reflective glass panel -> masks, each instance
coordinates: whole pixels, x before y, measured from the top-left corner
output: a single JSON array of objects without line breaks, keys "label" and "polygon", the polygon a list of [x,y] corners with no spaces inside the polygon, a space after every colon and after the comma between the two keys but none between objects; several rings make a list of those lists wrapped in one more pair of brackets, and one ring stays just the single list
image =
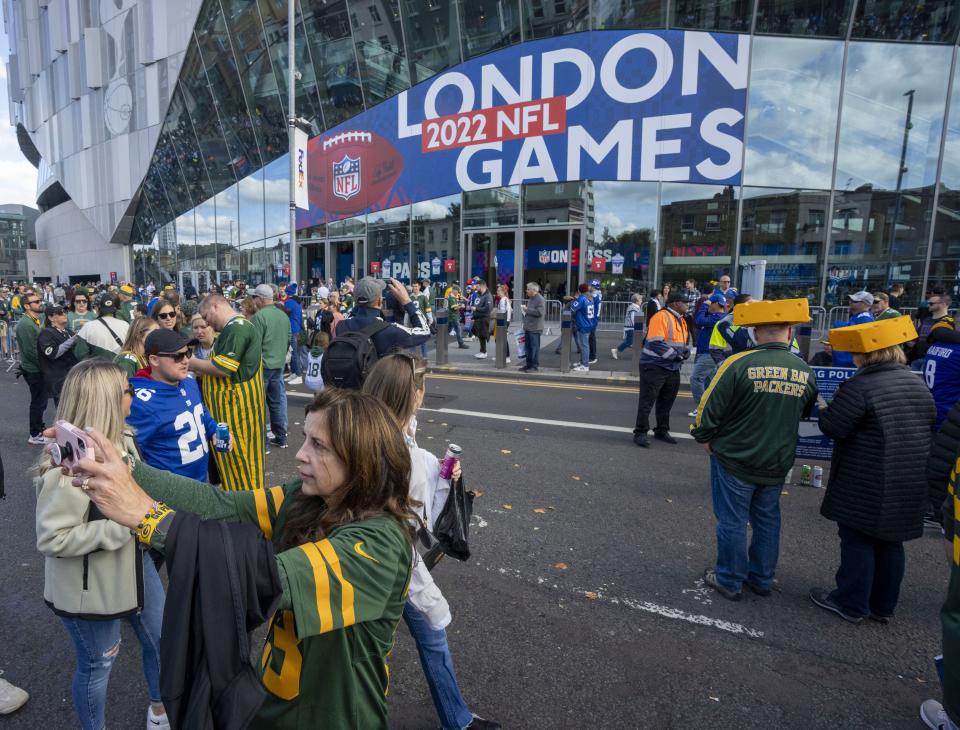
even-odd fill
[{"label": "reflective glass panel", "polygon": [[658,285],[670,283],[676,288],[682,288],[684,280],[691,277],[699,283],[718,279],[723,274],[730,274],[736,286],[737,278],[731,268],[736,235],[737,202],[735,189],[731,186],[719,186],[664,183],[662,187],[659,226],[659,250]]},{"label": "reflective glass panel", "polygon": [[169,220],[194,207],[190,192],[183,175],[173,138],[176,126],[176,120],[173,115],[169,115],[163,125],[151,163],[151,168],[156,168],[160,178],[172,211]]},{"label": "reflective glass panel", "polygon": [[289,156],[285,154],[271,163],[264,169],[264,210],[266,237],[288,232],[290,228],[289,213]]},{"label": "reflective glass panel", "polygon": [[589,0],[521,0],[524,14],[526,37],[533,39],[561,35],[580,31],[588,29],[589,21]]},{"label": "reflective glass panel", "polygon": [[192,204],[197,205],[213,196],[214,192],[207,175],[204,159],[199,148],[189,110],[179,84],[176,85],[168,113],[168,121],[170,125],[170,139],[178,155],[182,172],[184,177]]},{"label": "reflective glass panel", "polygon": [[586,197],[589,183],[575,181],[563,183],[528,184],[523,186],[522,192],[523,200],[523,225],[552,225],[564,223],[580,223],[584,221],[587,204]]},{"label": "reflective glass panel", "polygon": [[392,9],[390,0],[350,0],[348,6],[351,14],[352,32],[355,39],[366,103],[368,107],[395,95],[410,86],[410,77],[399,15]]},{"label": "reflective glass panel", "polygon": [[753,42],[749,102],[746,128],[748,133],[743,182],[752,185],[792,185],[796,187],[829,189],[831,183],[843,49],[842,41],[756,37]]},{"label": "reflective glass panel", "polygon": [[852,4],[852,0],[759,0],[756,22],[756,32],[785,35],[842,37],[846,35]]},{"label": "reflective glass panel", "polygon": [[241,178],[262,167],[259,149],[242,89],[226,23],[220,11],[219,3],[206,3],[196,27],[194,38],[198,45],[206,72],[210,91],[217,109],[230,158],[228,163],[237,179]]},{"label": "reflective glass panel", "polygon": [[593,0],[592,8],[593,18],[593,28],[599,30],[611,29],[644,28],[665,28],[667,0]]},{"label": "reflective glass panel", "polygon": [[519,186],[511,186],[463,193],[463,228],[489,227],[496,226],[517,226],[519,218],[519,206],[520,190]]},{"label": "reflective glass panel", "polygon": [[960,8],[955,0],[927,0],[923,2],[905,2],[901,0],[859,0],[852,36],[856,38],[872,38],[902,41],[921,41],[952,44],[956,41],[960,19]]},{"label": "reflective glass panel", "polygon": [[239,74],[264,163],[274,159],[287,150],[287,127],[276,78],[269,55],[257,5],[246,0],[221,0]]},{"label": "reflective glass panel", "polygon": [[468,58],[519,42],[520,38],[520,20],[518,3],[514,0],[456,0],[459,4],[459,14],[464,46],[464,57]]},{"label": "reflective glass panel", "polygon": [[444,283],[460,281],[460,230],[461,196],[458,194],[446,197],[414,204],[412,212],[413,220],[412,229],[414,257],[417,269],[416,275],[418,279],[428,278],[431,282]]},{"label": "reflective glass panel", "polygon": [[215,249],[217,260],[216,268],[220,270],[227,268],[224,262],[224,255],[235,251],[239,244],[240,227],[239,222],[239,184],[235,184],[217,195],[215,201],[216,214]]},{"label": "reflective glass panel", "polygon": [[769,188],[744,188],[743,217],[741,227],[740,264],[760,258],[767,261],[764,298],[809,298],[812,305],[819,301],[822,265],[825,248],[827,211],[829,206],[829,193],[797,190],[781,190]]},{"label": "reflective glass panel", "polygon": [[418,83],[460,62],[460,33],[457,18],[456,2],[438,2],[438,0],[395,0],[391,5],[399,4],[403,24],[413,83]]},{"label": "reflective glass panel", "polygon": [[394,278],[407,283],[411,282],[410,259],[410,206],[407,205],[367,215],[367,226],[368,262],[381,262],[380,276]]},{"label": "reflective glass panel", "polygon": [[362,216],[332,222],[327,225],[327,234],[329,238],[352,236],[364,236],[366,233],[366,218]]},{"label": "reflective glass panel", "polygon": [[303,0],[301,4],[316,78],[326,126],[331,127],[353,116],[364,109],[356,52],[351,33],[349,16],[345,0],[330,2],[323,0]]},{"label": "reflective glass panel", "polygon": [[[601,278],[605,295],[613,300],[628,301],[632,292],[648,292],[652,287],[652,260],[657,222],[657,184],[644,182],[595,181],[591,184],[595,211],[595,225],[587,227],[586,249],[587,257],[602,256],[606,263],[606,269]],[[532,266],[528,256],[527,267]]]},{"label": "reflective glass panel", "polygon": [[933,286],[943,287],[952,298],[955,307],[960,300],[960,72],[954,78],[944,150],[938,202],[936,213],[930,269],[928,275],[928,289]]},{"label": "reflective glass panel", "polygon": [[260,170],[242,179],[238,184],[239,208],[238,216],[239,220],[239,234],[236,240],[241,244],[263,239],[266,235],[264,231],[264,171]]},{"label": "reflective glass panel", "polygon": [[672,7],[673,16],[671,26],[681,28],[723,31],[749,32],[750,27],[750,18],[753,6],[752,0],[676,0]]},{"label": "reflective glass panel", "polygon": [[869,184],[876,189],[892,190],[925,187],[934,184],[951,57],[950,48],[918,45],[904,46],[879,43],[850,43],[841,130],[837,177],[837,188],[851,191]]},{"label": "reflective glass panel", "polygon": [[[214,271],[218,269],[217,248],[217,233],[216,229],[217,215],[217,201],[214,197],[195,208],[196,242],[195,256],[189,270],[201,272]],[[181,269],[187,269],[181,263]]]},{"label": "reflective glass panel", "polygon": [[279,235],[266,238],[264,250],[265,262],[265,272],[266,280],[271,283],[285,283],[289,277],[289,253],[289,235]]},{"label": "reflective glass panel", "polygon": [[269,268],[269,258],[266,251],[264,241],[258,241],[241,245],[237,259],[238,267],[237,276],[247,282],[248,288],[266,282],[266,273]]}]

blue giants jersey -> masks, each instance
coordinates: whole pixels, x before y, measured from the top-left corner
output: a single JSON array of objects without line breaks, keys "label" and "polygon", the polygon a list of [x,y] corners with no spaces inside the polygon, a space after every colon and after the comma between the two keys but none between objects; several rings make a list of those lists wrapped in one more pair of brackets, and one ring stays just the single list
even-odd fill
[{"label": "blue giants jersey", "polygon": [[948,412],[960,398],[960,344],[933,343],[927,351],[923,367],[923,373],[926,383],[934,398],[936,406],[936,428],[939,429]]},{"label": "blue giants jersey", "polygon": [[216,423],[203,404],[198,384],[193,378],[187,378],[178,385],[170,385],[145,377],[134,377],[129,380],[135,392],[128,422],[136,431],[136,438],[145,462],[154,467],[204,482],[208,480],[209,440],[215,436]]}]

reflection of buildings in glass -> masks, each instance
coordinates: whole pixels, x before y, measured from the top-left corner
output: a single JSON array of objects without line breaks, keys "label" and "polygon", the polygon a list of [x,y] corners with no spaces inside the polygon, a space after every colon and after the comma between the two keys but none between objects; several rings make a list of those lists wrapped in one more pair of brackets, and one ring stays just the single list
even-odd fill
[{"label": "reflection of buildings in glass", "polygon": [[520,194],[520,186],[515,186],[473,191],[464,194],[463,215],[463,224],[465,228],[513,225],[518,225]]},{"label": "reflection of buildings in glass", "polygon": [[9,204],[0,206],[0,281],[11,281],[22,280],[28,277],[26,250],[37,248],[34,224],[39,213],[36,209],[21,205]]},{"label": "reflection of buildings in glass", "polygon": [[736,227],[736,202],[734,188],[728,185],[709,198],[674,201],[661,206],[661,248],[664,266],[679,265],[691,267],[702,267],[710,265],[730,264],[732,243],[735,239]]}]

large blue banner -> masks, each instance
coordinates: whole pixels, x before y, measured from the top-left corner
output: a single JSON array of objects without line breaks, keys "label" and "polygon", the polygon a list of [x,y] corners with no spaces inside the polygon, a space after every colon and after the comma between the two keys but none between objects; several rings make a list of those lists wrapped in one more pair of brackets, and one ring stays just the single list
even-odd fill
[{"label": "large blue banner", "polygon": [[740,183],[749,45],[747,36],[663,29],[659,31],[595,31],[522,43],[466,62],[409,89],[310,140],[308,148],[309,211],[298,210],[298,228],[460,192],[523,183],[577,180],[635,180],[730,184]]}]

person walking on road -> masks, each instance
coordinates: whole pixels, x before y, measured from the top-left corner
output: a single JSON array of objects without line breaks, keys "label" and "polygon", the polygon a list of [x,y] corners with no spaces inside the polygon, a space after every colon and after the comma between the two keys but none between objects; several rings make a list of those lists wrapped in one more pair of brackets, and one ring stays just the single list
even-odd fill
[{"label": "person walking on road", "polygon": [[820,432],[835,440],[829,480],[820,511],[825,518],[837,522],[840,541],[840,565],[836,573],[836,590],[811,589],[810,598],[817,606],[834,613],[850,623],[859,624],[865,617],[884,624],[894,615],[905,567],[904,541],[923,536],[922,514],[928,500],[927,476],[919,467],[929,456],[936,412],[933,398],[921,379],[906,367],[906,358],[900,345],[916,338],[916,330],[908,317],[830,331],[833,348],[851,352],[858,372],[840,385],[828,407],[819,413]]},{"label": "person walking on road", "polygon": [[29,434],[28,443],[42,446],[45,442],[42,433],[44,429],[43,416],[48,401],[48,397],[38,357],[37,340],[42,327],[40,315],[43,310],[42,298],[34,290],[27,290],[21,297],[21,304],[24,313],[17,324],[15,332],[17,343],[20,353],[20,371],[30,390],[29,421]]},{"label": "person walking on road", "polygon": [[628,349],[633,347],[636,325],[636,316],[642,316],[642,309],[641,304],[642,298],[639,293],[633,293],[627,308],[623,324],[623,339],[617,347],[611,349],[611,355],[615,361],[619,358],[619,354]]},{"label": "person walking on road", "polygon": [[269,284],[260,284],[254,290],[254,301],[258,310],[252,320],[261,340],[261,346],[263,366],[263,384],[273,437],[269,444],[281,449],[288,448],[287,437],[288,426],[287,411],[287,399],[283,374],[286,356],[289,349],[291,328],[290,320],[285,311],[275,305],[273,289]]},{"label": "person walking on road", "polygon": [[[809,321],[809,308],[806,298],[779,302],[753,302],[736,307],[736,325],[755,327],[757,347],[726,357],[700,401],[692,436],[704,446],[710,458],[713,509],[717,522],[717,556],[715,565],[704,572],[704,582],[730,601],[741,600],[743,585],[761,597],[771,594],[779,550],[780,526],[780,496],[785,477],[794,463],[799,420],[811,412],[818,395],[815,376],[809,366],[788,350],[793,338],[793,325]],[[753,532],[748,552],[746,530],[749,522]]]},{"label": "person walking on road", "polygon": [[544,327],[543,323],[545,314],[546,302],[540,291],[540,285],[535,282],[526,283],[525,292],[528,300],[526,305],[521,305],[526,354],[525,364],[518,369],[523,372],[539,372],[539,364],[540,342]]},{"label": "person walking on road", "polygon": [[679,291],[668,296],[666,306],[654,314],[647,324],[647,330],[640,357],[640,376],[638,408],[633,440],[636,445],[645,448],[649,447],[648,432],[650,428],[649,416],[652,408],[656,405],[656,425],[654,429],[654,438],[675,445],[678,441],[670,434],[669,421],[670,412],[678,394],[680,382],[680,372],[683,362],[689,358],[688,330],[686,322],[686,296]]},{"label": "person walking on road", "polygon": [[694,322],[697,328],[696,345],[696,353],[693,370],[690,379],[690,385],[695,409],[687,415],[694,418],[697,414],[697,405],[710,381],[719,366],[710,351],[710,342],[714,329],[718,322],[726,316],[726,311],[729,301],[724,295],[718,292],[713,292],[710,296],[708,301],[700,305],[694,317]]}]

